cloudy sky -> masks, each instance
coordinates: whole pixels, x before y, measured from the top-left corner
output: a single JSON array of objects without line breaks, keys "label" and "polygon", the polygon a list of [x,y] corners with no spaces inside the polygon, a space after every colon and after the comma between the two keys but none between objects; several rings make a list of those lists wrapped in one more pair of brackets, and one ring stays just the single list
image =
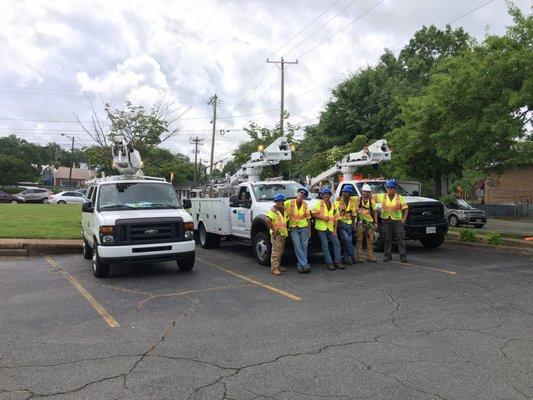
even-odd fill
[{"label": "cloudy sky", "polygon": [[[298,60],[299,64],[286,66],[286,108],[291,114],[291,122],[304,126],[315,122],[334,85],[360,68],[376,62],[385,47],[398,51],[422,25],[434,24],[440,27],[455,20],[451,26],[462,26],[479,40],[487,33],[502,34],[511,22],[503,0],[474,0],[193,0],[167,1],[14,1],[2,1],[3,11],[0,17],[0,136],[14,133],[30,141],[43,144],[53,140],[67,147],[70,139],[60,136],[62,132],[75,137],[77,146],[93,144],[75,121],[76,114],[84,121],[90,117],[87,97],[92,99],[101,114],[103,101],[120,108],[125,98],[139,105],[150,106],[163,97],[168,101],[180,132],[162,146],[171,150],[192,156],[191,137],[205,138],[199,157],[208,162],[211,137],[211,107],[207,102],[215,92],[219,97],[217,129],[230,131],[216,137],[215,160],[225,159],[245,137],[241,129],[251,120],[270,127],[279,119],[280,74],[276,64],[266,64],[266,58],[277,60],[282,56],[288,61]],[[530,0],[516,0],[514,4],[529,13]],[[478,10],[460,17],[480,6]]]}]

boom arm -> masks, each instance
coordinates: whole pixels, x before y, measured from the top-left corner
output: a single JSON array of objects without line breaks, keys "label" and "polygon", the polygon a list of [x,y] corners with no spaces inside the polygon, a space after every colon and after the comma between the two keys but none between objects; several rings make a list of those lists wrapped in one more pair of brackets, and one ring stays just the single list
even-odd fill
[{"label": "boom arm", "polygon": [[131,175],[138,174],[142,175],[142,170],[143,164],[139,152],[133,148],[131,142],[126,142],[126,139],[122,136],[115,136],[113,139],[112,145],[113,167],[117,169],[121,175]]},{"label": "boom arm", "polygon": [[257,182],[260,178],[261,173],[265,167],[276,165],[285,160],[291,160],[292,156],[291,150],[288,141],[286,137],[280,137],[262,151],[252,153],[250,160],[245,164],[233,175],[229,179],[229,184],[232,185],[237,184],[247,177],[249,182]]},{"label": "boom arm", "polygon": [[351,180],[358,167],[363,166],[377,164],[391,159],[391,152],[388,146],[387,141],[382,139],[375,142],[361,151],[348,154],[344,157],[332,167],[319,175],[310,179],[310,186],[313,186],[319,183],[323,180],[328,179],[337,174],[342,173],[345,180]]}]

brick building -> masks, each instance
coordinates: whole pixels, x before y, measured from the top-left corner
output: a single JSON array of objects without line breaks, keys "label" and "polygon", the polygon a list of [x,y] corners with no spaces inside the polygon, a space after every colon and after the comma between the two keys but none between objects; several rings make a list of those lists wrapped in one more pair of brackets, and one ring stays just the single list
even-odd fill
[{"label": "brick building", "polygon": [[[72,180],[71,187],[79,187],[83,182],[96,176],[96,171],[85,168],[72,168]],[[70,167],[59,167],[55,173],[54,180],[54,185],[58,186],[69,187],[69,181]]]},{"label": "brick building", "polygon": [[526,164],[515,169],[506,171],[500,174],[494,174],[487,178],[484,185],[484,204],[522,204],[526,203],[533,204],[533,164]]}]

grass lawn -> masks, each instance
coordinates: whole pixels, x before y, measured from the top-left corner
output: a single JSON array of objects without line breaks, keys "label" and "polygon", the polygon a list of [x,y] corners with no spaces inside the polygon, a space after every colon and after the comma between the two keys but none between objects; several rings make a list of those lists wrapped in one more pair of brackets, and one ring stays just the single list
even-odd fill
[{"label": "grass lawn", "polygon": [[0,204],[0,238],[20,238],[43,239],[81,239],[81,204],[67,204],[63,205],[47,204]]}]

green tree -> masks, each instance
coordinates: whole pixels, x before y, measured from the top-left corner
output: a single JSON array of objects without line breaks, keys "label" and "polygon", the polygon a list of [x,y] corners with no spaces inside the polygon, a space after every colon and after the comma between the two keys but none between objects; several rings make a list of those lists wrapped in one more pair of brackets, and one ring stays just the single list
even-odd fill
[{"label": "green tree", "polygon": [[13,157],[0,153],[0,171],[3,171],[0,175],[0,185],[9,185],[16,184],[19,182],[33,182],[39,179],[39,169],[34,167],[23,160],[19,158]]}]

